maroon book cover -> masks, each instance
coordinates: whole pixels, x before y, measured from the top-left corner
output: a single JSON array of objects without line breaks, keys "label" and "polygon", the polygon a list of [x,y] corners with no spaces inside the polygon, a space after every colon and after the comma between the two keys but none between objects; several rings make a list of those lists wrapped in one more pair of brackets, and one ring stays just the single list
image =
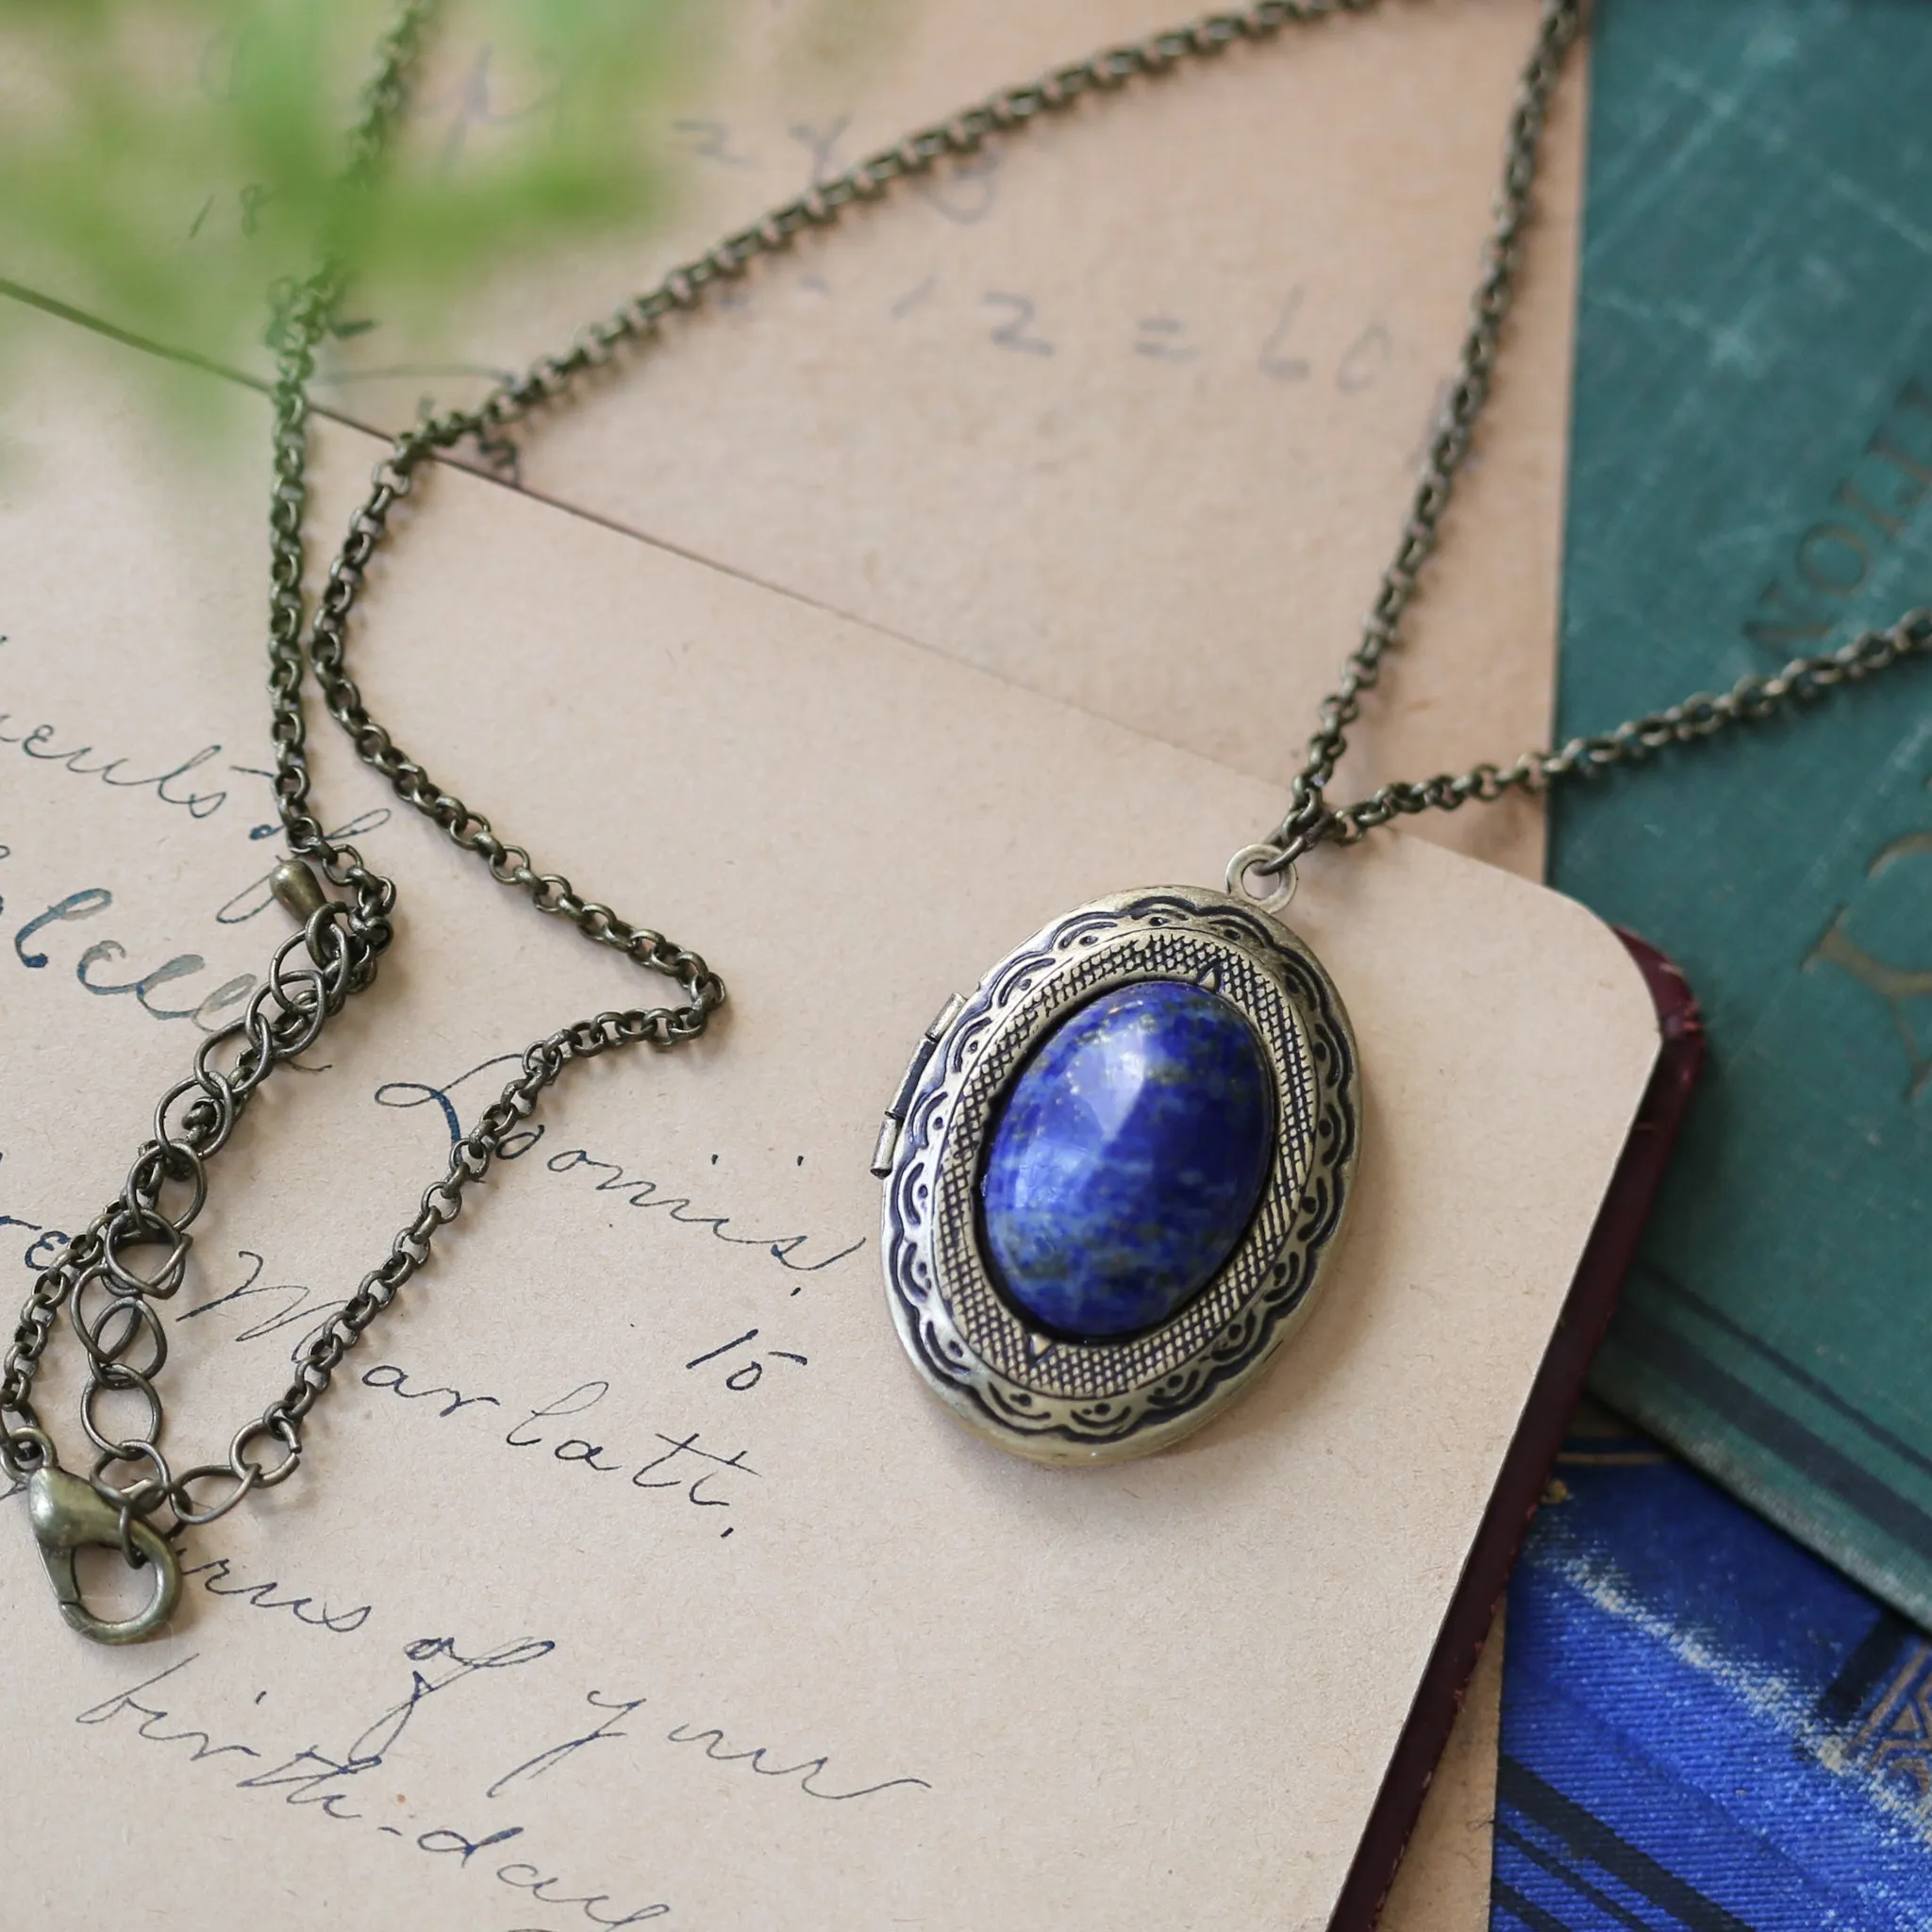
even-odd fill
[{"label": "maroon book cover", "polygon": [[1682,974],[1665,956],[1639,937],[1619,931],[1645,978],[1657,1008],[1662,1042],[1657,1062],[1582,1257],[1405,1726],[1330,1922],[1329,1932],[1372,1932],[1507,1587],[1508,1573],[1540,1498],[1637,1247],[1705,1057],[1704,1032],[1694,998]]}]

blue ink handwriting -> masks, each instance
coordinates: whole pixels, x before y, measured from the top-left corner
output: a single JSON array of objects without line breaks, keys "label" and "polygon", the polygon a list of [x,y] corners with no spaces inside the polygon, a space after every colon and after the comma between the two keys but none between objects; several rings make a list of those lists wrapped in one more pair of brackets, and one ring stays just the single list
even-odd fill
[{"label": "blue ink handwriting", "polygon": [[[724,1244],[762,1250],[791,1274],[819,1274],[867,1246],[863,1237],[812,1261],[794,1257],[817,1238],[812,1235],[754,1236],[730,1232],[730,1215],[694,1212],[691,1195],[660,1191],[660,1182],[627,1173],[624,1163],[604,1159],[578,1146],[552,1154],[544,1162],[545,1171],[559,1176],[587,1171],[601,1176],[593,1182],[594,1192],[618,1195],[631,1209],[662,1209],[667,1219],[681,1225],[708,1228],[713,1238]],[[432,1105],[440,1111],[453,1145],[462,1135],[461,1120],[452,1094],[468,1081],[492,1068],[522,1063],[520,1053],[493,1057],[441,1085],[391,1080],[375,1091],[376,1104],[401,1110]],[[513,1160],[527,1153],[544,1134],[541,1124],[507,1137],[500,1158]]]}]

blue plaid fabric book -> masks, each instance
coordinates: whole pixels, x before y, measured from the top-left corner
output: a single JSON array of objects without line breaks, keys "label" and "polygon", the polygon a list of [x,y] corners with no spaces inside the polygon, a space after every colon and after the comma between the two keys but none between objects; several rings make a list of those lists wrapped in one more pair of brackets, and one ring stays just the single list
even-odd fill
[{"label": "blue plaid fabric book", "polygon": [[1509,1590],[1491,1932],[1898,1932],[1932,1926],[1932,1643],[1900,1617],[1642,1437],[1572,1439],[1521,1557]]}]

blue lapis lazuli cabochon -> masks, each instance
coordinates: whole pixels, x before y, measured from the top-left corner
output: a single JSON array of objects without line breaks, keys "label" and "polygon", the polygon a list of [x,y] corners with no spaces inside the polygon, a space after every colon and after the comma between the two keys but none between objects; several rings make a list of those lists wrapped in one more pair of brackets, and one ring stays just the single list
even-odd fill
[{"label": "blue lapis lazuli cabochon", "polygon": [[1033,1324],[1074,1339],[1103,1340],[1135,1335],[1170,1319],[1217,1274],[1247,1227],[1273,1161],[1276,1125],[1273,1077],[1252,1026],[1236,1007],[1197,984],[1155,980],[1117,987],[1078,1008],[1049,1034],[1015,1080],[995,1120],[981,1174],[982,1226],[991,1273],[1008,1300]]}]

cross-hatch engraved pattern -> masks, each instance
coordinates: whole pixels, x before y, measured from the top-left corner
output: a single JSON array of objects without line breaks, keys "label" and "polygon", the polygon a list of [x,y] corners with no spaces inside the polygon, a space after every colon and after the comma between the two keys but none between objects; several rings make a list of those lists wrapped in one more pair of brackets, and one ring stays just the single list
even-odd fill
[{"label": "cross-hatch engraved pattern", "polygon": [[[1004,1023],[982,1050],[946,1121],[938,1180],[936,1260],[955,1322],[987,1363],[1010,1380],[1040,1394],[1069,1399],[1103,1398],[1168,1376],[1213,1342],[1274,1268],[1310,1168],[1316,1078],[1304,1025],[1281,988],[1245,950],[1199,932],[1169,928],[1128,933],[1100,943],[1058,967]],[[1274,1162],[1261,1201],[1241,1244],[1211,1285],[1170,1322],[1139,1340],[1101,1343],[1057,1341],[1041,1353],[1028,1329],[995,1290],[978,1242],[977,1181],[982,1151],[1002,1093],[1044,1036],[1077,1006],[1115,985],[1152,978],[1211,984],[1249,1019],[1263,1045],[1271,1068],[1277,1117]]]}]

